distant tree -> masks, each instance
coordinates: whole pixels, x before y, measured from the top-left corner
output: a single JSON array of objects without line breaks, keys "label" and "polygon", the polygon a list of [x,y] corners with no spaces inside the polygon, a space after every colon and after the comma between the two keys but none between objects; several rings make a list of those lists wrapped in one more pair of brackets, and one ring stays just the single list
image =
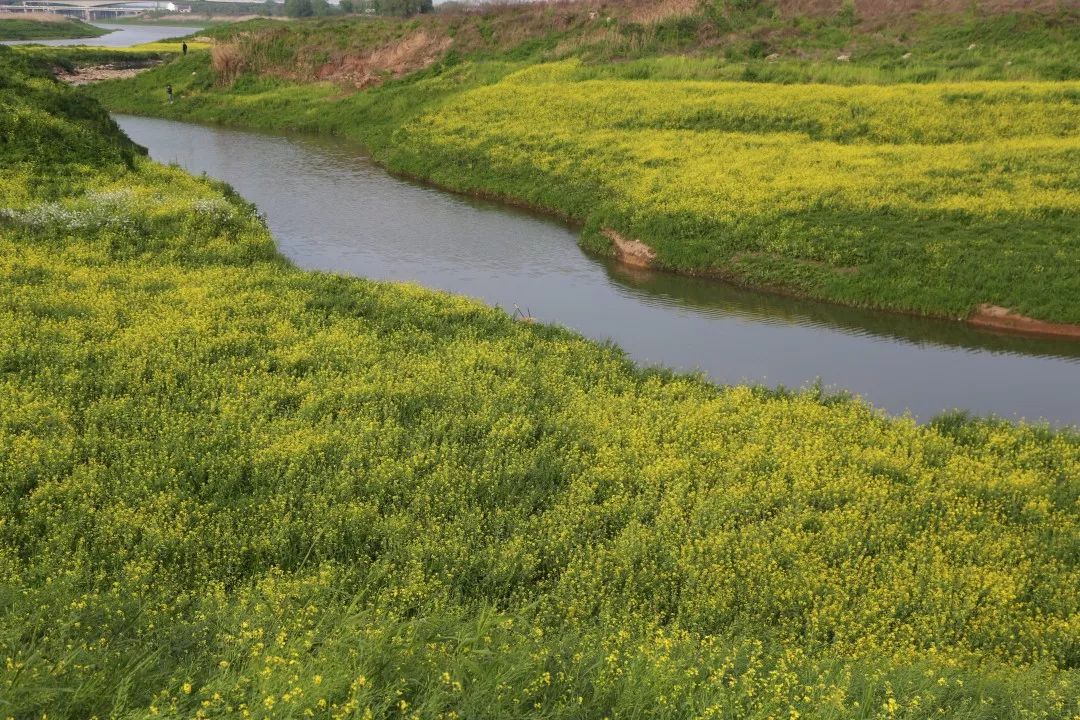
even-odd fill
[{"label": "distant tree", "polygon": [[334,11],[326,0],[310,0],[314,16],[323,17],[334,13]]},{"label": "distant tree", "polygon": [[408,16],[420,13],[428,13],[433,11],[433,4],[432,0],[376,0],[375,5],[375,10],[380,14],[402,16]]},{"label": "distant tree", "polygon": [[310,17],[314,15],[314,8],[311,0],[286,0],[285,5],[285,14],[290,17],[297,18]]},{"label": "distant tree", "polygon": [[339,6],[343,13],[352,13],[354,10],[353,0],[340,0]]}]

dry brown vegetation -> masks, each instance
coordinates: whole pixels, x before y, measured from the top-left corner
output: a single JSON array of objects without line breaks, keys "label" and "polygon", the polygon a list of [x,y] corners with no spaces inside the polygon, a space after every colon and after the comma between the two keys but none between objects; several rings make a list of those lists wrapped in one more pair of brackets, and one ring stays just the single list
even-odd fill
[{"label": "dry brown vegetation", "polygon": [[222,43],[214,45],[211,49],[211,63],[220,83],[228,85],[232,84],[245,67],[245,55],[236,43]]},{"label": "dry brown vegetation", "polygon": [[387,77],[398,77],[429,66],[441,57],[452,44],[452,40],[425,29],[421,29],[403,38],[384,45],[369,53],[347,57],[322,65],[317,74],[318,79],[331,80],[363,88],[377,84]]}]

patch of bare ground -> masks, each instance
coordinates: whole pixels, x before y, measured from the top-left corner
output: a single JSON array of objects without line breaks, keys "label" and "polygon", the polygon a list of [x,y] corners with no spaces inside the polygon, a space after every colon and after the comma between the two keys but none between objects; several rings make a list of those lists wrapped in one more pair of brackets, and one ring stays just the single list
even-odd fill
[{"label": "patch of bare ground", "polygon": [[619,260],[628,265],[646,268],[651,267],[656,257],[655,251],[643,242],[625,237],[611,229],[604,229],[601,234],[610,240]]},{"label": "patch of bare ground", "polygon": [[87,85],[107,80],[131,78],[152,68],[158,62],[135,64],[109,64],[81,67],[77,67],[72,72],[59,67],[55,72],[56,79],[73,86]]},{"label": "patch of bare ground", "polygon": [[968,324],[981,328],[1009,332],[1063,338],[1080,339],[1080,324],[1055,323],[1038,320],[1012,311],[1006,308],[990,304],[982,304],[977,309],[967,320]]},{"label": "patch of bare ground", "polygon": [[428,67],[442,57],[452,44],[451,38],[439,35],[424,28],[404,37],[382,46],[369,53],[343,57],[325,64],[317,71],[317,78],[350,85],[360,89],[376,85],[389,77],[398,77]]}]

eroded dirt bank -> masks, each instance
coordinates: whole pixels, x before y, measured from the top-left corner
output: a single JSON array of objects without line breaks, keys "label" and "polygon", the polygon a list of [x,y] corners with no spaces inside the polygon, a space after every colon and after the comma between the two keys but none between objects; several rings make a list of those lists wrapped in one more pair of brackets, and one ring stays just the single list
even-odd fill
[{"label": "eroded dirt bank", "polygon": [[[1076,324],[1048,322],[1029,317],[1000,306],[985,303],[978,306],[975,311],[964,320],[969,326],[1006,333],[1076,340],[1080,340],[1080,325]],[[726,273],[683,273],[658,264],[656,251],[644,242],[626,237],[611,229],[603,229],[600,234],[610,240],[614,256],[618,261],[629,267],[700,276],[712,276],[721,281],[730,281]],[[780,292],[785,295],[802,296],[802,294],[785,288],[759,288],[769,292]],[[855,272],[856,268],[839,268],[839,272]]]}]

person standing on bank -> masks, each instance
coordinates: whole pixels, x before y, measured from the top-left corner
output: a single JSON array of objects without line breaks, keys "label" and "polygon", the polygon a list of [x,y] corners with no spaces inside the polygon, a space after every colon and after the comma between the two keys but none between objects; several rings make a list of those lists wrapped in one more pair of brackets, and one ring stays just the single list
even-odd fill
[{"label": "person standing on bank", "polygon": [[185,57],[188,53],[188,46],[186,42],[182,42],[182,53]]},{"label": "person standing on bank", "polygon": [[173,89],[171,84],[167,84],[165,88],[166,92],[169,105],[173,103]]}]

